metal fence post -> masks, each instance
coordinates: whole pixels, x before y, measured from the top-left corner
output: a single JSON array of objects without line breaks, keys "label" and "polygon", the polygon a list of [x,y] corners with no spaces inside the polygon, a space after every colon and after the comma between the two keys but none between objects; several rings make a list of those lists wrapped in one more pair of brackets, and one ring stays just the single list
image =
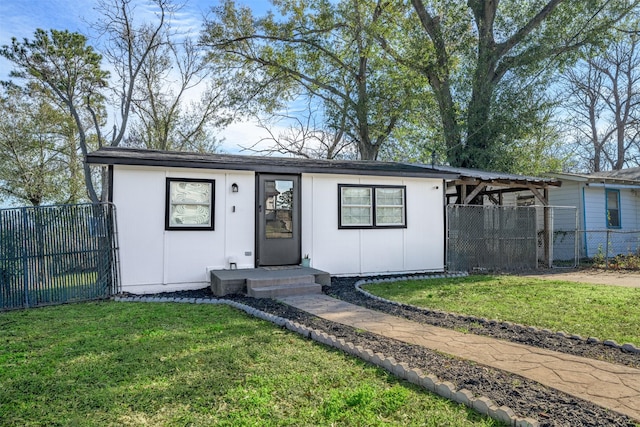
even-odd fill
[{"label": "metal fence post", "polygon": [[605,254],[605,269],[608,269],[609,267],[609,247],[610,235],[610,231],[608,228],[606,231],[606,238],[605,249],[606,247]]},{"label": "metal fence post", "polygon": [[21,208],[20,213],[22,216],[22,221],[23,233],[22,239],[23,245],[21,245],[23,266],[23,279],[24,295],[23,306],[29,308],[29,290],[28,259],[28,248],[27,241],[28,243],[27,235],[26,231],[28,230],[27,208]]}]

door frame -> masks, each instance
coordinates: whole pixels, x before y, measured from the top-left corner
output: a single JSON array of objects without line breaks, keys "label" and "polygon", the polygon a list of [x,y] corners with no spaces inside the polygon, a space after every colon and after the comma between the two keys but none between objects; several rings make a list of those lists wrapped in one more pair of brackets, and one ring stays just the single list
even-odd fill
[{"label": "door frame", "polygon": [[[255,267],[274,265],[296,265],[300,264],[302,258],[301,251],[302,230],[301,225],[302,221],[301,214],[301,204],[302,196],[301,185],[302,179],[301,174],[271,173],[267,172],[263,173],[256,172],[255,177],[255,242]],[[292,231],[294,235],[294,241],[297,237],[297,243],[293,244],[292,262],[283,264],[270,264],[272,263],[263,264],[261,260],[261,249],[263,249],[261,242],[261,234],[265,231],[262,223],[263,217],[261,210],[265,210],[262,205],[261,194],[264,192],[262,186],[264,181],[270,179],[293,180],[294,184],[293,209],[293,222]]]}]

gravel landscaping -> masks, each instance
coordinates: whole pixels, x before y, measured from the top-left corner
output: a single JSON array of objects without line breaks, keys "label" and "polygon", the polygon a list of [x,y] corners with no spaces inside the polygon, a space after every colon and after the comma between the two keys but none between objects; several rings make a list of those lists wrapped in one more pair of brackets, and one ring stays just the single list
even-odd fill
[{"label": "gravel landscaping", "polygon": [[[499,406],[508,406],[519,416],[537,419],[541,426],[638,426],[632,419],[588,402],[549,388],[517,375],[473,363],[421,347],[408,344],[328,321],[270,299],[254,299],[239,294],[224,297],[275,315],[288,319],[326,333],[407,364],[412,368],[419,368],[425,373],[436,375],[440,381],[450,381],[458,390],[467,389],[479,396],[486,396]],[[553,332],[493,321],[394,304],[371,298],[356,290],[355,283],[363,278],[332,278],[332,286],[322,289],[327,295],[362,306],[422,323],[494,337],[519,343],[634,367],[640,368],[640,353],[606,345],[602,342],[578,337],[571,337]],[[155,295],[162,297],[204,298],[215,298],[208,287],[200,290]],[[603,340],[607,337],[597,337]]]}]

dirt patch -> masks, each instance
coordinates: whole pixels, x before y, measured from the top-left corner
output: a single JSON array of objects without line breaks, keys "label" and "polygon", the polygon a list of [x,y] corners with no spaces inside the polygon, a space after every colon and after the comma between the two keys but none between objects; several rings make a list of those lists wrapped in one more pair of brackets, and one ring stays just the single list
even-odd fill
[{"label": "dirt patch", "polygon": [[547,280],[559,280],[582,283],[607,285],[640,288],[640,272],[627,270],[610,270],[588,269],[575,270],[553,269],[522,273],[521,276]]}]

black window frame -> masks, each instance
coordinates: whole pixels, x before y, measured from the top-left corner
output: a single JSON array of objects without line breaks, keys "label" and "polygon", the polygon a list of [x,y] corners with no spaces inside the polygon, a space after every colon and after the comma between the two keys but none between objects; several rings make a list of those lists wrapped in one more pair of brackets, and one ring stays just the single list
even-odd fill
[{"label": "black window frame", "polygon": [[[215,230],[215,180],[211,179],[169,177],[167,177],[166,181],[165,208],[165,230],[170,231],[211,231]],[[171,205],[180,203],[172,203],[171,198],[171,183],[175,182],[207,183],[211,185],[211,190],[209,202],[210,210],[210,224],[202,225],[196,225],[178,226],[170,224],[170,219]]]},{"label": "black window frame", "polygon": [[[407,193],[405,185],[380,185],[358,184],[338,184],[338,229],[407,229]],[[371,189],[372,198],[371,203],[372,225],[342,225],[342,188],[362,188]],[[376,189],[398,189],[402,190],[403,202],[403,224],[377,225],[377,212]]]}]

